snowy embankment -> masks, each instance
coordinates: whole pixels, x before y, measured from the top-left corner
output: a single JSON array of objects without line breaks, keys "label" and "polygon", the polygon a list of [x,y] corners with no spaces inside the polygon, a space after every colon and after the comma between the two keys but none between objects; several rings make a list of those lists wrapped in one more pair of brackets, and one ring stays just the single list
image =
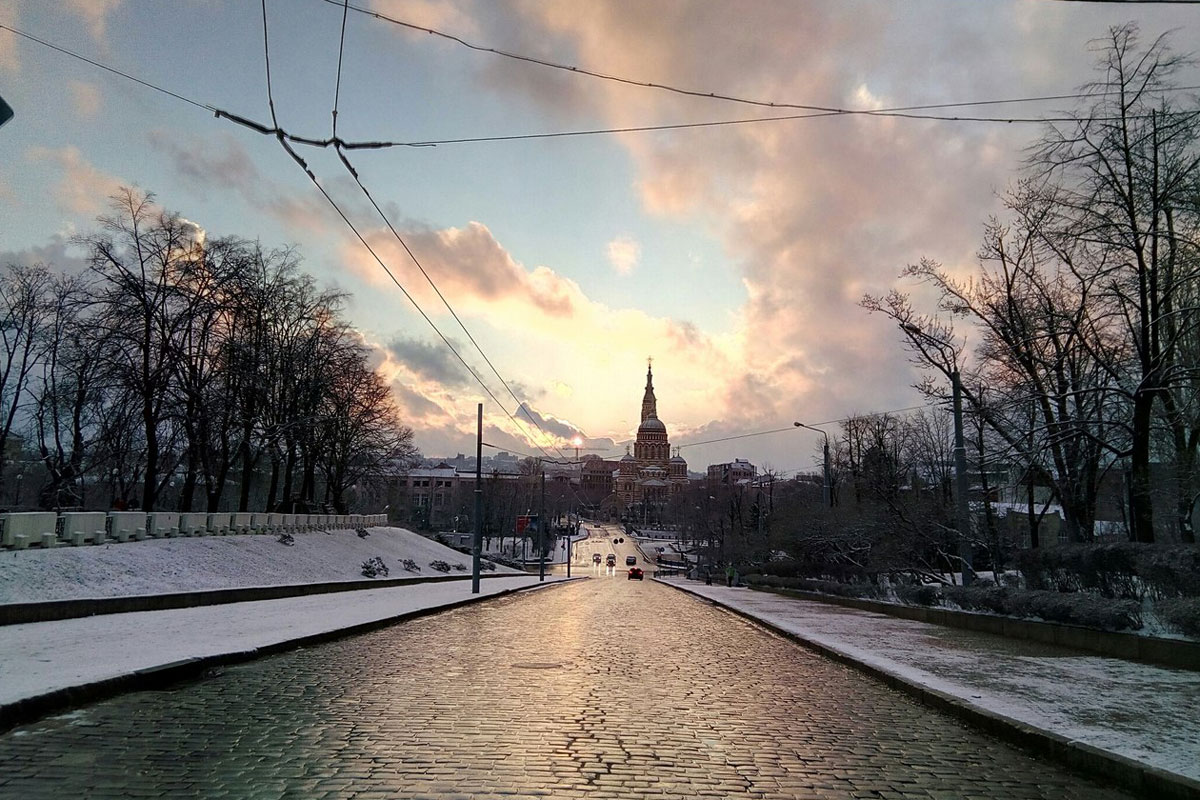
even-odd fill
[{"label": "snowy embankment", "polygon": [[[0,553],[0,603],[10,603],[168,593],[200,590],[362,580],[362,562],[379,557],[390,570],[390,579],[443,574],[429,566],[433,560],[451,564],[450,575],[470,575],[471,557],[402,528],[374,527],[365,538],[350,530],[295,534],[293,546],[281,544],[275,536],[252,535],[181,538]],[[405,559],[415,562],[421,572],[407,572],[402,565]],[[497,564],[495,572],[519,574],[516,570]],[[461,564],[466,571],[453,569]]]}]

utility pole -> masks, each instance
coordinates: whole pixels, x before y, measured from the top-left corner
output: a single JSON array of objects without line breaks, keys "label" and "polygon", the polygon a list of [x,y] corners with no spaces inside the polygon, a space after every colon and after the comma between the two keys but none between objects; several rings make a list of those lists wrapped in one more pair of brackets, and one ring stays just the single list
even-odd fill
[{"label": "utility pole", "polygon": [[544,539],[545,535],[544,531],[545,521],[545,475],[544,464],[540,464],[541,468],[541,483],[540,506],[538,521],[539,580],[544,582],[545,576],[545,552]]},{"label": "utility pole", "polygon": [[472,593],[477,595],[480,591],[481,551],[482,545],[482,484],[481,477],[483,404],[479,403],[477,409],[477,461],[474,494],[474,521],[472,555]]}]

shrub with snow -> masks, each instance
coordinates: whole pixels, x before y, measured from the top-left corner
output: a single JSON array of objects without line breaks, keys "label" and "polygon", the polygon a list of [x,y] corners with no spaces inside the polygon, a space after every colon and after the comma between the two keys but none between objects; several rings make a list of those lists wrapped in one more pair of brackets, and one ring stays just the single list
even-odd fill
[{"label": "shrub with snow", "polygon": [[447,574],[451,568],[447,562],[440,560],[437,560],[430,562],[429,566],[436,570]]},{"label": "shrub with snow", "polygon": [[389,570],[381,558],[377,556],[362,562],[362,573],[365,577],[372,578],[379,576],[385,577],[389,575]]},{"label": "shrub with snow", "polygon": [[292,546],[295,544],[295,540],[292,534],[286,533],[282,533],[277,539],[278,542],[285,545]]}]

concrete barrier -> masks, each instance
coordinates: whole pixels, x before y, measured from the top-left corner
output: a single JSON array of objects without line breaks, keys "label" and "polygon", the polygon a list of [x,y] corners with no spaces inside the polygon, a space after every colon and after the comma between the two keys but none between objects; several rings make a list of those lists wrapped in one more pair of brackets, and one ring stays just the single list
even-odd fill
[{"label": "concrete barrier", "polygon": [[181,536],[202,536],[208,534],[208,514],[201,512],[189,512],[180,514],[179,521],[179,531]]},{"label": "concrete barrier", "polygon": [[133,540],[140,540],[145,538],[148,524],[146,512],[130,512],[112,512],[108,513],[107,529],[109,537],[119,542],[127,542]]},{"label": "concrete barrier", "polygon": [[179,523],[179,514],[175,512],[153,512],[148,515],[146,534],[148,538],[163,538],[176,537],[180,535]]},{"label": "concrete barrier", "polygon": [[235,512],[230,515],[228,526],[229,533],[243,535],[253,533],[252,526],[252,515],[247,512]]},{"label": "concrete barrier", "polygon": [[53,547],[57,539],[57,515],[53,512],[14,512],[0,514],[0,541],[5,548],[24,549],[32,545]]},{"label": "concrete barrier", "polygon": [[268,523],[270,515],[265,513],[251,513],[248,533],[258,535],[270,534],[270,527]]},{"label": "concrete barrier", "polygon": [[78,546],[88,543],[95,544],[102,544],[106,538],[107,513],[102,512],[64,512],[61,516],[59,538],[66,543]]},{"label": "concrete barrier", "polygon": [[206,525],[209,535],[227,535],[232,532],[230,528],[230,521],[231,515],[228,513],[210,513],[207,517],[207,521]]}]

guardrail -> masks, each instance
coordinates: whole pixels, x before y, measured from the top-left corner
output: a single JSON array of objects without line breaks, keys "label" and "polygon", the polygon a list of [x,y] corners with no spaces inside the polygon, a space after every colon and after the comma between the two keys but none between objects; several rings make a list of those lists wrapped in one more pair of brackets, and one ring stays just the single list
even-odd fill
[{"label": "guardrail", "polygon": [[282,514],[247,513],[101,512],[0,512],[0,547],[11,550],[91,545],[162,538],[220,535],[265,535],[382,526],[387,524],[386,514],[364,515]]}]

